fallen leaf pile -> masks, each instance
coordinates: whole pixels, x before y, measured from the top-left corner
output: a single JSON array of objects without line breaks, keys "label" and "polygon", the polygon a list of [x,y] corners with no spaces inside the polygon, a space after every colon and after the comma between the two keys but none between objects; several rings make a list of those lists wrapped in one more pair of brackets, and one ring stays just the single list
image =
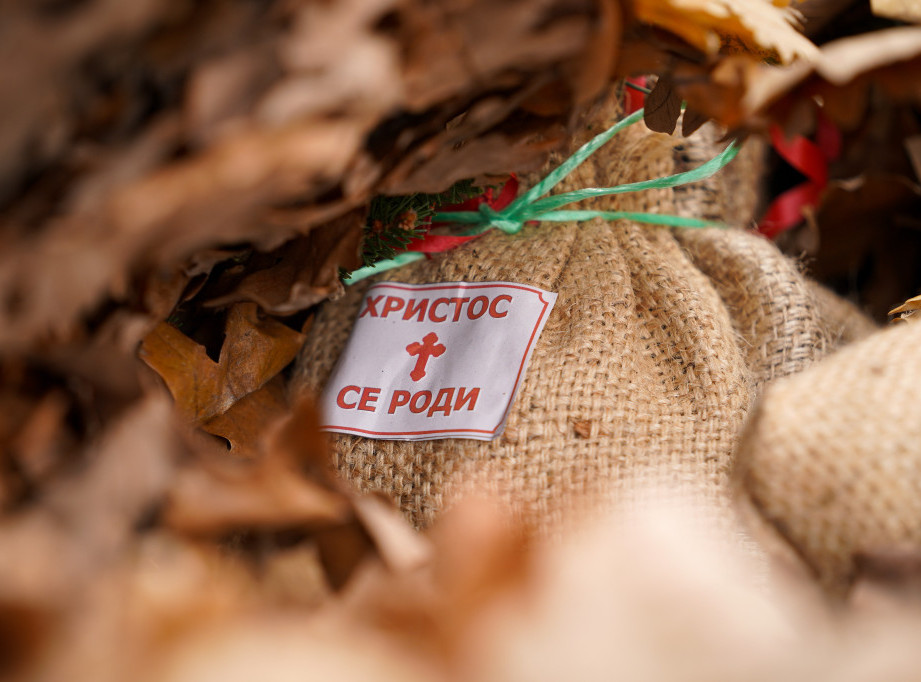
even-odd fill
[{"label": "fallen leaf pile", "polygon": [[[794,246],[819,231],[829,281],[863,267],[867,255],[901,257],[900,286],[920,252],[864,231],[835,253],[828,226],[839,222],[855,236],[859,220],[882,214],[892,230],[917,230],[919,148],[919,28],[905,26],[841,38],[833,11],[822,30],[841,40],[818,46],[798,30],[798,10],[759,0],[339,0],[201,0],[43,0],[4,4],[0,46],[0,244],[0,679],[174,680],[293,679],[507,680],[611,678],[614,670],[649,679],[793,678],[826,669],[832,678],[860,660],[843,645],[849,625],[827,624],[794,647],[790,638],[820,617],[765,603],[759,588],[737,579],[738,607],[706,575],[736,562],[721,555],[690,567],[671,588],[681,620],[669,620],[653,593],[669,580],[659,569],[699,554],[684,544],[638,548],[635,537],[574,544],[558,556],[486,506],[461,509],[430,537],[418,536],[382,499],[356,496],[333,476],[310,397],[289,397],[285,369],[298,352],[317,303],[342,293],[341,272],[359,267],[364,228],[373,197],[444,192],[463,179],[485,184],[537,168],[581,126],[603,96],[627,77],[652,76],[647,123],[670,133],[681,119],[685,135],[713,116],[737,131],[758,132],[774,121],[790,132],[811,133],[817,100],[845,134],[844,154],[816,218],[789,239]],[[694,647],[693,668],[671,667],[651,653],[676,644]],[[886,309],[920,290],[895,299],[887,282],[861,289]],[[694,623],[712,617],[697,589],[710,596],[727,620],[701,629]],[[908,155],[877,158],[880,138],[904,144]],[[714,657],[715,647],[753,651],[753,659]],[[733,630],[749,607],[765,615],[748,629]]]}]

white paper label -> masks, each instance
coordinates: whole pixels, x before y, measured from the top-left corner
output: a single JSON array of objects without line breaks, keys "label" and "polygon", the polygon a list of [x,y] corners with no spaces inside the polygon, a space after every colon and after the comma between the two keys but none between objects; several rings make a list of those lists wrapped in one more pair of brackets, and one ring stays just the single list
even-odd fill
[{"label": "white paper label", "polygon": [[425,440],[451,437],[490,440],[501,434],[515,395],[523,379],[529,359],[557,295],[534,287],[507,282],[426,284],[418,285],[384,282],[371,286],[364,296],[354,328],[321,399],[325,430],[381,439]]}]

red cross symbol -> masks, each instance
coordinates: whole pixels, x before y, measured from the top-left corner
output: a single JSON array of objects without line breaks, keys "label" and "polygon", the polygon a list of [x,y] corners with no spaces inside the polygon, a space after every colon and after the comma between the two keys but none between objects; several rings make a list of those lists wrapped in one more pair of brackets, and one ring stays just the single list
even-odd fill
[{"label": "red cross symbol", "polygon": [[425,367],[430,357],[437,357],[443,354],[446,349],[444,345],[438,343],[438,337],[433,331],[422,338],[422,343],[414,342],[405,347],[410,356],[418,356],[414,369],[409,373],[413,381],[420,381],[426,374]]}]

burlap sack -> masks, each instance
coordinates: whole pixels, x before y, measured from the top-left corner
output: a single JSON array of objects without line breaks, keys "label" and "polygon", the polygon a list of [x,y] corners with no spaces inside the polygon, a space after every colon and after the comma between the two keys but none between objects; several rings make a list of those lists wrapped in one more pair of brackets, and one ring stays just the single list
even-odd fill
[{"label": "burlap sack", "polygon": [[[612,502],[629,503],[652,482],[676,486],[696,502],[722,509],[728,504],[731,455],[750,406],[763,382],[801,369],[834,347],[842,332],[829,329],[819,300],[794,263],[784,258],[771,243],[747,232],[714,229],[678,231],[629,223],[595,222],[533,226],[512,237],[495,232],[456,250],[382,275],[378,280],[418,283],[503,280],[538,286],[560,295],[538,342],[503,435],[493,442],[451,439],[411,443],[333,436],[337,470],[360,490],[382,491],[393,499],[417,527],[428,526],[454,495],[470,487],[505,500],[542,531],[555,526],[571,510]],[[567,180],[565,189],[619,184],[674,173],[695,166],[717,152],[716,132],[704,129],[687,140],[656,134],[639,125],[624,131]],[[677,190],[655,190],[602,201],[610,209],[672,213],[725,220],[742,227],[750,226],[758,195],[759,153],[752,148],[711,180]],[[367,284],[361,282],[319,313],[299,362],[295,385],[321,390],[350,332]]]},{"label": "burlap sack", "polygon": [[861,562],[913,556],[916,569],[921,552],[921,435],[917,411],[921,400],[921,324],[909,323],[898,328],[881,331],[827,359],[799,375],[769,386],[748,427],[740,451],[737,474],[741,493],[754,506],[767,526],[778,534],[833,594],[844,595],[858,574]]}]

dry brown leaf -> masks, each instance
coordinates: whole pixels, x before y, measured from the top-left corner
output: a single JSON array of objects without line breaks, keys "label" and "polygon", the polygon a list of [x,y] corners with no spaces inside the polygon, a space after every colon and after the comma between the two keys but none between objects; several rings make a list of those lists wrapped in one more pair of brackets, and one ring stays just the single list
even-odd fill
[{"label": "dry brown leaf", "polygon": [[136,524],[162,500],[174,471],[175,462],[183,448],[167,398],[163,396],[151,396],[136,403],[103,435],[98,443],[91,443],[88,458],[93,464],[78,475],[57,481],[54,487],[46,489],[47,498],[45,508],[61,518],[68,518],[73,525],[62,532],[72,533],[73,551],[85,554],[87,562],[106,562],[108,553],[118,551],[132,538]]},{"label": "dry brown leaf", "polygon": [[201,422],[224,412],[237,401],[264,385],[294,359],[303,342],[303,336],[271,318],[260,319],[257,306],[251,303],[233,305],[228,314],[224,343],[217,363],[211,360],[204,348],[168,324],[160,323],[145,339],[140,351],[141,358],[161,376],[167,385],[181,414],[192,421]]},{"label": "dry brown leaf", "polygon": [[812,36],[818,33],[833,20],[840,16],[853,5],[852,0],[800,0],[794,3],[794,7],[803,16],[803,29],[806,35]]},{"label": "dry brown leaf", "polygon": [[0,595],[11,595],[39,606],[62,608],[80,598],[80,587],[94,580],[126,547],[134,537],[137,525],[162,501],[174,469],[174,460],[182,450],[178,434],[172,422],[172,410],[165,396],[148,398],[134,405],[97,441],[89,443],[79,457],[93,464],[55,478],[43,487],[41,504],[29,506],[16,515],[6,517],[0,527]]},{"label": "dry brown leaf", "polygon": [[915,174],[915,180],[921,184],[921,133],[907,137],[904,141],[904,146]]},{"label": "dry brown leaf", "polygon": [[183,533],[211,535],[221,535],[233,530],[325,526],[343,523],[350,517],[349,505],[345,497],[330,491],[302,475],[291,464],[276,456],[267,455],[255,461],[241,462],[209,458],[180,468],[171,488],[163,517],[165,525]]},{"label": "dry brown leaf", "polygon": [[141,396],[142,390],[139,374],[145,371],[137,356],[137,348],[146,335],[156,326],[156,321],[147,315],[135,313],[119,307],[96,328],[94,335],[86,339],[74,339],[68,344],[54,345],[46,351],[44,362],[61,373],[92,388],[94,395],[94,408],[104,414],[114,414]]},{"label": "dry brown leaf", "polygon": [[352,212],[280,247],[276,252],[279,261],[270,267],[248,275],[229,293],[210,301],[205,305],[217,307],[243,301],[252,301],[269,313],[287,315],[303,310],[329,297],[332,293],[344,290],[339,278],[339,268],[351,271],[360,266],[360,247],[362,227],[368,211],[361,209]]},{"label": "dry brown leaf", "polygon": [[353,503],[356,516],[372,540],[381,558],[390,569],[398,572],[411,571],[430,561],[432,557],[432,548],[429,542],[410,526],[390,499],[375,495],[365,495],[354,499]]},{"label": "dry brown leaf", "polygon": [[425,664],[409,646],[394,646],[394,642],[381,632],[365,628],[357,629],[333,615],[322,619],[308,619],[281,611],[272,613],[237,617],[198,631],[160,653],[143,672],[149,682],[234,682],[257,679],[266,682],[291,682],[304,679],[343,682],[447,682],[451,679],[444,670]]},{"label": "dry brown leaf", "polygon": [[686,137],[691,135],[709,120],[708,116],[695,110],[687,107],[682,118],[682,135]]},{"label": "dry brown leaf", "polygon": [[234,457],[245,460],[252,460],[258,457],[264,449],[263,440],[267,426],[287,415],[288,405],[285,394],[285,385],[280,376],[276,376],[263,386],[234,403],[228,410],[202,423],[201,428],[211,434],[226,439],[230,446],[230,452]]},{"label": "dry brown leaf", "polygon": [[302,221],[297,230],[286,228],[265,231],[257,218],[275,202],[327,177],[340,177],[360,147],[365,131],[345,122],[301,123],[283,129],[242,133],[195,158],[169,166],[106,196],[103,205],[53,221],[38,239],[29,239],[10,245],[0,259],[0,296],[10,303],[0,309],[0,348],[22,348],[40,335],[69,333],[80,315],[97,304],[104,295],[124,296],[129,286],[128,271],[181,262],[200,249],[247,240],[262,249],[271,250],[298,232],[307,232],[312,225]]},{"label": "dry brown leaf", "polygon": [[64,421],[71,406],[66,396],[60,392],[51,392],[42,399],[24,422],[21,428],[11,443],[12,455],[23,474],[33,482],[37,482],[49,476],[53,469],[61,464],[62,457],[68,446],[73,447],[72,438],[65,426]]},{"label": "dry brown leaf", "polygon": [[314,534],[320,560],[331,587],[335,590],[341,590],[355,577],[356,573],[374,554],[374,543],[361,523],[354,519],[347,523],[333,528],[322,528]]},{"label": "dry brown leaf", "polygon": [[845,85],[857,76],[882,67],[913,59],[921,53],[921,27],[902,27],[873,32],[839,40],[823,45],[820,56],[815,63],[813,71],[833,85]]},{"label": "dry brown leaf", "polygon": [[434,140],[430,148],[422,147],[398,166],[383,186],[384,191],[393,194],[407,194],[416,192],[435,193],[442,192],[458,181],[483,174],[495,175],[536,170],[545,162],[551,152],[559,148],[567,140],[562,126],[534,132],[526,131],[511,134],[497,133],[482,136],[456,148],[446,149]]},{"label": "dry brown leaf", "polygon": [[[129,10],[102,0],[69,13],[20,11],[9,17],[19,68],[5,75],[0,92],[17,92],[0,148],[9,136],[11,154],[4,156],[20,175],[37,179],[27,198],[13,206],[2,227],[7,237],[0,266],[0,348],[22,350],[37,338],[64,337],[107,299],[132,299],[137,271],[170,274],[148,287],[150,310],[163,310],[186,285],[174,266],[200,250],[245,242],[265,252],[363,204],[378,189],[408,193],[448,187],[455,179],[535,168],[608,79],[620,34],[620,12],[615,0],[596,5],[579,0],[451,3],[408,7],[392,0],[354,0],[330,4],[273,2],[242,6],[219,1],[203,6],[176,1],[157,7],[146,1]],[[552,117],[527,121],[528,138],[516,134],[520,121],[494,129],[520,113],[523,100],[554,79],[566,85]],[[442,134],[445,125],[491,98],[511,103],[464,139]],[[275,304],[291,310],[314,298],[334,279],[302,276]],[[55,86],[28,90],[51,72]],[[21,59],[23,45],[40,58]],[[246,285],[262,292],[264,282]]]},{"label": "dry brown leaf", "polygon": [[675,89],[673,78],[669,73],[662,74],[646,98],[644,109],[644,121],[647,127],[656,132],[671,134],[674,130],[681,112],[682,98]]},{"label": "dry brown leaf", "polygon": [[34,671],[36,659],[46,650],[53,620],[52,614],[27,603],[21,603],[14,599],[6,598],[0,600],[0,639],[4,642],[2,656],[0,656],[0,676],[4,679],[15,679],[19,676],[25,677]]},{"label": "dry brown leaf", "polygon": [[321,431],[319,414],[314,397],[306,393],[293,398],[286,419],[276,424],[268,435],[266,448],[272,452],[277,452],[288,461],[296,463],[297,468],[310,476],[312,480],[319,482],[332,490],[341,490],[343,484],[334,471],[326,434]]},{"label": "dry brown leaf", "polygon": [[533,3],[526,0],[515,0],[499,4],[485,0],[476,0],[468,3],[441,3],[417,5],[403,17],[416,39],[407,44],[404,68],[407,105],[411,111],[421,111],[444,99],[459,95],[471,80],[483,80],[520,71],[524,73],[542,71],[550,64],[581,57],[599,32],[605,32],[604,19],[599,23],[595,10],[572,0]]},{"label": "dry brown leaf", "polygon": [[395,0],[342,0],[335,3],[320,5],[304,3],[292,12],[291,30],[282,36],[276,45],[272,45],[287,76],[279,80],[267,91],[258,104],[255,114],[260,121],[274,124],[327,114],[332,111],[345,110],[361,116],[370,113],[380,115],[399,106],[402,93],[399,87],[400,56],[397,44],[375,32],[375,24],[389,12],[397,12]]},{"label": "dry brown leaf", "polygon": [[[867,87],[872,82],[879,84],[896,99],[921,100],[921,27],[901,27],[877,31],[837,40],[823,45],[819,54],[810,62],[804,62],[780,69],[763,66],[755,73],[749,74],[748,88],[743,100],[742,118],[752,117],[773,106],[777,110],[789,109],[790,103],[783,100],[804,100],[819,96],[825,101],[824,112],[845,127],[853,127],[855,114],[862,115],[863,107],[858,103],[865,100]],[[731,125],[738,123],[721,116],[723,121]]]},{"label": "dry brown leaf", "polygon": [[[182,468],[171,491],[164,518],[167,525],[183,532],[199,534],[219,534],[235,529],[304,527],[319,529],[336,526],[331,532],[333,538],[338,529],[355,523],[350,501],[329,470],[328,452],[313,402],[307,398],[301,398],[280,419],[248,424],[245,436],[252,459],[242,460],[212,449],[202,450],[199,457]],[[277,394],[283,387],[277,381],[238,404],[243,415],[256,417],[283,397]],[[233,417],[233,410],[223,415],[229,422]]]},{"label": "dry brown leaf", "polygon": [[569,79],[572,84],[574,103],[579,104],[589,103],[601,91],[610,78],[617,61],[623,28],[622,10],[618,0],[600,0],[598,7],[599,16],[592,24],[593,34],[587,44],[586,48],[574,63],[567,69],[570,73]]},{"label": "dry brown leaf", "polygon": [[915,322],[921,320],[921,295],[907,299],[904,303],[889,311],[888,315],[895,316],[892,320],[893,323]]},{"label": "dry brown leaf", "polygon": [[102,0],[88,4],[83,10],[55,20],[44,17],[31,6],[14,4],[4,7],[5,37],[0,43],[0,58],[10,66],[0,79],[0,97],[6,104],[0,112],[0,201],[6,201],[17,188],[22,176],[28,174],[36,161],[45,162],[60,154],[71,133],[72,117],[69,106],[75,79],[74,72],[101,44],[113,39],[131,40],[163,19],[169,10],[165,3],[143,0],[128,6],[116,0]]},{"label": "dry brown leaf", "polygon": [[231,134],[233,126],[246,119],[254,97],[258,97],[280,74],[273,47],[268,40],[235,51],[228,55],[221,55],[210,58],[197,65],[189,77],[184,110],[184,119],[191,137],[200,145],[217,140],[223,135]]},{"label": "dry brown leaf", "polygon": [[909,299],[899,306],[890,310],[888,314],[892,315],[921,309],[921,295]]},{"label": "dry brown leaf", "polygon": [[811,59],[816,56],[817,48],[793,27],[797,17],[791,11],[762,0],[633,0],[631,4],[638,20],[666,30],[682,38],[705,53],[714,54],[726,43],[739,42],[752,53],[767,56],[774,54],[785,64],[797,57]]},{"label": "dry brown leaf", "polygon": [[759,63],[749,56],[741,55],[727,57],[710,66],[684,62],[677,64],[674,70],[675,84],[690,110],[720,121],[729,126],[743,119],[741,103],[753,73],[758,71]]},{"label": "dry brown leaf", "polygon": [[271,554],[260,568],[261,578],[260,587],[268,602],[289,609],[294,607],[311,609],[320,605],[331,596],[331,589],[322,567],[317,549],[312,543],[302,542],[290,548],[281,549]]},{"label": "dry brown leaf", "polygon": [[921,6],[913,0],[870,0],[870,5],[874,15],[911,23],[921,23]]},{"label": "dry brown leaf", "polygon": [[862,272],[863,281],[859,290],[852,293],[856,302],[878,320],[884,321],[894,301],[900,301],[921,289],[921,277],[917,265],[921,256],[921,234],[909,224],[903,224],[903,219],[912,219],[921,209],[921,188],[903,176],[889,173],[869,174],[849,181],[834,181],[829,184],[817,213],[820,249],[810,258],[810,270],[819,281],[846,283],[853,279],[853,273]]},{"label": "dry brown leaf", "polygon": [[170,268],[156,268],[146,276],[140,287],[140,294],[144,308],[154,320],[159,321],[167,318],[177,305],[188,301],[195,297],[201,290],[215,266],[224,261],[245,255],[245,250],[205,249],[196,253],[184,263]]}]

